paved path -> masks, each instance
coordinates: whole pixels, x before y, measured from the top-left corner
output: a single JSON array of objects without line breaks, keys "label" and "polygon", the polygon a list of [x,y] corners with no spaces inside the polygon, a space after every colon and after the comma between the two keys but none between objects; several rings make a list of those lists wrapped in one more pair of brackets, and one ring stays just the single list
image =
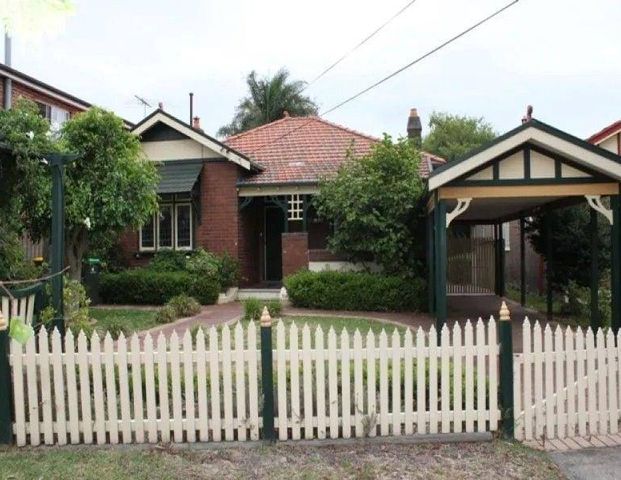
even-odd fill
[{"label": "paved path", "polygon": [[569,480],[617,480],[621,479],[621,446],[612,447],[561,452],[553,452],[549,454],[551,458],[559,467]]}]

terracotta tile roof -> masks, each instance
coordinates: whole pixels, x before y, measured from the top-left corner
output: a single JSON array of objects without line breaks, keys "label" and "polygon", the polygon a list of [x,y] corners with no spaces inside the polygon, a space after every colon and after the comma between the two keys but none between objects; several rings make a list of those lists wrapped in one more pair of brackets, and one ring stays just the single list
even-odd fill
[{"label": "terracotta tile roof", "polygon": [[[338,125],[318,117],[287,117],[228,138],[224,143],[248,156],[264,167],[264,171],[242,179],[243,184],[313,183],[327,176],[333,175],[346,158],[347,150],[351,148],[356,156],[363,155],[369,152],[371,148],[379,139]],[[430,161],[434,165],[445,163],[443,159],[424,153],[421,162],[421,175],[427,178]]]},{"label": "terracotta tile roof", "polygon": [[621,119],[605,127],[598,132],[590,136],[587,141],[594,144],[597,144],[616,133],[621,130]]}]

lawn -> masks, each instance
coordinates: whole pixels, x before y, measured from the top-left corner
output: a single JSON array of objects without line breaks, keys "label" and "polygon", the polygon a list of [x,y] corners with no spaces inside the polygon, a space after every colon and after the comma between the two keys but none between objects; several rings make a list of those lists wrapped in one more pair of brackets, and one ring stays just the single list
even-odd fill
[{"label": "lawn", "polygon": [[426,444],[366,443],[333,443],[322,446],[313,445],[235,446],[214,448],[156,447],[63,447],[15,448],[0,450],[0,480],[47,479],[104,480],[147,479],[151,480],[180,478],[203,479],[244,479],[249,478],[268,479],[393,479],[402,478],[425,479],[513,479],[558,480],[565,478],[544,453],[531,450],[516,443],[494,441],[483,443]]},{"label": "lawn", "polygon": [[128,334],[138,331],[150,329],[158,325],[155,320],[157,310],[135,309],[99,308],[90,308],[89,313],[92,318],[96,320],[96,326],[98,330],[105,331],[119,324],[124,326]]}]

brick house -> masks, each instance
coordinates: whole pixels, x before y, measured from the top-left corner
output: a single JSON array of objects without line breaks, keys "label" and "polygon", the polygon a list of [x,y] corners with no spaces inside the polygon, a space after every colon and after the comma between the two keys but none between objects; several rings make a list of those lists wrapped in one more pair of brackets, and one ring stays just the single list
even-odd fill
[{"label": "brick house", "polygon": [[[121,249],[126,261],[131,265],[146,264],[157,250],[168,249],[190,251],[200,247],[216,253],[227,252],[241,263],[242,286],[259,285],[278,286],[283,277],[301,268],[354,268],[327,251],[327,240],[331,226],[317,218],[310,201],[317,192],[319,181],[334,174],[345,160],[349,148],[357,155],[367,154],[378,139],[316,117],[285,117],[271,123],[231,137],[222,142],[204,133],[196,117],[191,126],[159,108],[135,126],[132,131],[140,137],[144,153],[149,159],[159,162],[160,182],[158,190],[160,201],[160,211],[139,231],[127,231],[121,239]],[[420,165],[421,175],[426,177],[434,167],[445,162],[440,158],[423,152]],[[408,123],[408,135],[420,138],[421,126],[416,110],[412,110]]]}]

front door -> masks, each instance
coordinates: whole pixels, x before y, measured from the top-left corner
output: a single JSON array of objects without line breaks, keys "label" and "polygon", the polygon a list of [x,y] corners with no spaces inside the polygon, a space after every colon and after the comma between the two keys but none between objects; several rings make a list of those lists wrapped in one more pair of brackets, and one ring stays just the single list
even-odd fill
[{"label": "front door", "polygon": [[265,237],[265,281],[280,281],[282,278],[282,234],[284,231],[284,221],[282,209],[278,207],[267,206],[265,209],[265,222],[264,227]]}]

